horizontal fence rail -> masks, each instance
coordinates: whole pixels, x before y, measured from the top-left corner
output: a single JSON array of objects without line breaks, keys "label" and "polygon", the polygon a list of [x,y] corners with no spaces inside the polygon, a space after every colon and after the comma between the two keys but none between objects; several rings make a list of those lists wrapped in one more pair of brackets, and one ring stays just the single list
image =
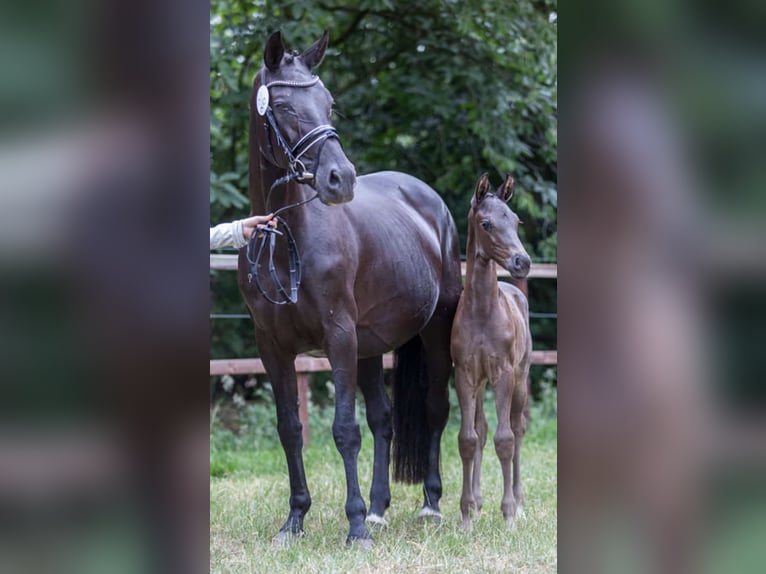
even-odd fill
[{"label": "horizontal fence rail", "polygon": [[[234,254],[210,254],[210,270],[217,270],[236,271],[238,267],[238,255]],[[557,279],[557,264],[553,263],[532,263],[530,270],[527,278]],[[497,277],[509,277],[510,275],[508,271],[504,269],[498,268]],[[464,277],[466,270],[466,262],[461,262],[461,270]]]}]

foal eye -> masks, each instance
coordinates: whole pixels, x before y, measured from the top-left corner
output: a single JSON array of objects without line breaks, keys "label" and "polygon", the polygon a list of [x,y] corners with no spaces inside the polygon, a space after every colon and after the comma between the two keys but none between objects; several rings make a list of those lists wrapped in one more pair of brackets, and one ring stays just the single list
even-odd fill
[{"label": "foal eye", "polygon": [[482,220],[480,224],[484,230],[489,231],[492,229],[492,225],[489,220]]}]

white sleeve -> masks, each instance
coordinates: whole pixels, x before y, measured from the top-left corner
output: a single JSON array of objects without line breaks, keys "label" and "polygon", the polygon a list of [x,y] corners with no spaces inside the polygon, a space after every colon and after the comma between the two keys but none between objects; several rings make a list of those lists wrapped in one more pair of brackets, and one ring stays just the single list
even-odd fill
[{"label": "white sleeve", "polygon": [[220,224],[214,227],[210,228],[210,250],[226,247],[240,248],[248,243],[243,234],[242,220],[232,222]]}]

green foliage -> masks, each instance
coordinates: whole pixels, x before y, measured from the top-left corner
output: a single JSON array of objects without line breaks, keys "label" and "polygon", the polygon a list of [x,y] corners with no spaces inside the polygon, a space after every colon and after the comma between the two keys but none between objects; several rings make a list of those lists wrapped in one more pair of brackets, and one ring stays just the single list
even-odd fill
[{"label": "green foliage", "polygon": [[[254,77],[262,65],[262,49],[269,33],[279,28],[289,49],[306,49],[327,28],[330,32],[330,46],[319,73],[336,100],[336,124],[348,156],[360,173],[391,169],[410,173],[424,180],[440,193],[453,213],[465,246],[466,216],[477,175],[487,170],[496,186],[506,172],[512,173],[517,183],[512,205],[523,222],[520,233],[533,259],[555,259],[557,240],[557,127],[556,27],[549,16],[556,11],[556,0],[506,2],[499,0],[422,0],[418,3],[395,0],[254,1],[211,0],[211,223],[242,216],[246,210],[249,98]],[[228,321],[214,327],[213,356],[233,356],[234,338],[250,336],[251,330]],[[531,292],[533,310],[554,311],[555,283],[538,281]],[[220,294],[216,283],[216,312],[230,304],[231,288]],[[555,323],[534,327],[541,338],[555,339]]]}]

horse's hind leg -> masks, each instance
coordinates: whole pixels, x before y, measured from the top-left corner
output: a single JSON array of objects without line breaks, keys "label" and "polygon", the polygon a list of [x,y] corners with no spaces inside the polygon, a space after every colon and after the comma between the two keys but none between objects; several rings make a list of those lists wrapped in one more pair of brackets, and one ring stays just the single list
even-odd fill
[{"label": "horse's hind leg", "polygon": [[440,518],[439,501],[442,494],[442,485],[439,466],[440,462],[440,447],[441,437],[447,422],[449,411],[448,383],[452,368],[452,360],[450,352],[450,340],[452,319],[453,315],[447,312],[444,306],[445,311],[440,314],[438,310],[421,334],[427,364],[428,378],[428,391],[426,397],[426,409],[429,434],[428,467],[424,482],[424,505],[419,514],[420,517],[433,516]]},{"label": "horse's hind leg", "polygon": [[277,351],[269,342],[269,335],[261,334],[258,338],[261,357],[272,384],[277,411],[277,424],[278,432],[287,462],[290,486],[290,514],[273,541],[273,545],[282,546],[293,537],[303,536],[303,520],[311,505],[311,499],[307,485],[302,456],[303,441],[302,436],[302,425],[300,421],[297,388],[297,380],[294,365],[294,356]]},{"label": "horse's hind leg", "polygon": [[385,525],[384,513],[390,502],[389,466],[390,460],[390,449],[392,434],[391,403],[386,392],[383,381],[382,357],[378,356],[367,359],[359,359],[358,364],[358,384],[363,394],[366,404],[366,413],[368,425],[373,435],[374,441],[374,457],[372,483],[370,491],[370,506],[366,520],[371,523]]},{"label": "horse's hind leg", "polygon": [[511,415],[513,388],[513,378],[512,373],[502,373],[500,378],[495,387],[495,392],[498,426],[494,438],[495,450],[500,461],[503,477],[503,496],[501,504],[501,510],[509,528],[513,528],[516,509],[516,502],[512,488],[511,464],[515,449],[515,437],[511,425]]},{"label": "horse's hind leg", "polygon": [[483,392],[481,391],[477,394],[476,401],[475,430],[478,436],[478,444],[474,458],[473,469],[473,493],[475,502],[476,514],[480,513],[483,505],[483,499],[481,493],[481,470],[483,455],[483,451],[487,440],[488,426],[483,406]]}]

